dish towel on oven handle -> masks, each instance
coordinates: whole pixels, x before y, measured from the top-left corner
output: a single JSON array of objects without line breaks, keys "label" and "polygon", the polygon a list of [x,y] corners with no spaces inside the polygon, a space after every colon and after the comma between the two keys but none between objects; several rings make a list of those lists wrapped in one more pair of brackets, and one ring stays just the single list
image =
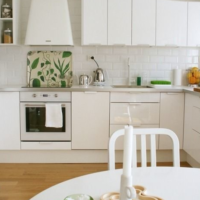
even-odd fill
[{"label": "dish towel on oven handle", "polygon": [[47,103],[46,105],[45,103],[46,113],[46,121],[45,126],[48,127],[60,128],[63,127],[63,122],[62,109],[62,105],[60,104],[55,104],[57,103],[51,104],[52,103]]}]

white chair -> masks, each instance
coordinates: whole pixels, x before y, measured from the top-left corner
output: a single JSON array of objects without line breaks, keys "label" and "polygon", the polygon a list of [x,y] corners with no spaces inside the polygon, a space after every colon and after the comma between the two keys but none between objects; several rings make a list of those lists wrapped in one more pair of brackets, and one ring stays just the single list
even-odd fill
[{"label": "white chair", "polygon": [[[136,136],[139,135],[141,136],[141,166],[146,168],[147,164],[146,145],[146,136],[149,135],[150,137],[150,151],[151,163],[151,167],[156,167],[156,135],[167,135],[172,138],[173,146],[173,166],[176,167],[180,167],[180,158],[179,145],[179,141],[177,135],[172,131],[168,129],[158,128],[144,128],[140,129],[133,129],[133,146],[132,163],[132,167],[137,167],[137,145]],[[119,136],[123,136],[125,132],[125,129],[121,129],[115,132],[114,132],[110,139],[109,144],[109,158],[108,169],[110,170],[114,170],[115,168],[115,144],[116,140]]]}]

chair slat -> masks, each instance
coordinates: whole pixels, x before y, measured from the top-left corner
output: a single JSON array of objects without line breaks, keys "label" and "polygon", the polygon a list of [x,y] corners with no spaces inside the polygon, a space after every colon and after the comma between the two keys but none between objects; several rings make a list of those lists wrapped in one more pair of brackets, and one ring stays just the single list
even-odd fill
[{"label": "chair slat", "polygon": [[133,135],[133,141],[132,145],[133,149],[132,162],[132,167],[135,167],[133,168],[137,167],[137,136],[135,135]]},{"label": "chair slat", "polygon": [[150,135],[151,150],[151,165],[152,167],[156,167],[156,139],[155,135]]},{"label": "chair slat", "polygon": [[141,159],[142,167],[146,167],[147,165],[146,159],[147,161],[146,156],[146,135],[141,135]]}]

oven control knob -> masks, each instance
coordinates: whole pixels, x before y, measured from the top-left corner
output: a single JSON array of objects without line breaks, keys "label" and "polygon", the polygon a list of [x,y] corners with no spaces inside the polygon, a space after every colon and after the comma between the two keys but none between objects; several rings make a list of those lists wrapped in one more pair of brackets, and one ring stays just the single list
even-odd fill
[{"label": "oven control knob", "polygon": [[35,94],[31,95],[35,98],[37,95]]},{"label": "oven control knob", "polygon": [[54,95],[57,99],[58,95],[57,94]]}]

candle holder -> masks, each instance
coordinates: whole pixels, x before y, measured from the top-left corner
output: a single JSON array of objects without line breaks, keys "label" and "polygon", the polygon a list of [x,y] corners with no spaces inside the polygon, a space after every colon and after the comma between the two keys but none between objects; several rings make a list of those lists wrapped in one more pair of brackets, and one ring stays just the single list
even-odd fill
[{"label": "candle holder", "polygon": [[136,191],[134,187],[132,185],[132,176],[127,177],[122,174],[121,176],[120,191],[120,200],[127,200],[131,199],[136,198]]}]

